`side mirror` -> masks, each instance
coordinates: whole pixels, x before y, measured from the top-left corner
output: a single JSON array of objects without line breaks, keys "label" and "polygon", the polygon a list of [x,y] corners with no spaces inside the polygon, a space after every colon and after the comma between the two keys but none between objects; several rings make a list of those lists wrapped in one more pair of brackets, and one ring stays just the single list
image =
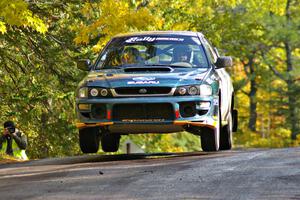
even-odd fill
[{"label": "side mirror", "polygon": [[214,46],[214,50],[217,56],[219,57],[220,55],[218,49],[215,47]]},{"label": "side mirror", "polygon": [[216,62],[215,65],[217,68],[221,68],[230,67],[233,65],[232,60],[233,59],[229,56],[221,56],[219,57],[218,57]]},{"label": "side mirror", "polygon": [[91,61],[88,59],[81,59],[77,61],[77,68],[82,70],[85,71],[89,71],[91,67]]}]

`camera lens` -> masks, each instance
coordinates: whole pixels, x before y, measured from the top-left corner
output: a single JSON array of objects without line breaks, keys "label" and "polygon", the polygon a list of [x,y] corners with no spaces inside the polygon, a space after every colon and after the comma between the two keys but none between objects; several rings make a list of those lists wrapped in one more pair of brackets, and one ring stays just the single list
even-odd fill
[{"label": "camera lens", "polygon": [[9,132],[10,133],[14,133],[15,132],[15,128],[13,127],[9,127],[7,128]]}]

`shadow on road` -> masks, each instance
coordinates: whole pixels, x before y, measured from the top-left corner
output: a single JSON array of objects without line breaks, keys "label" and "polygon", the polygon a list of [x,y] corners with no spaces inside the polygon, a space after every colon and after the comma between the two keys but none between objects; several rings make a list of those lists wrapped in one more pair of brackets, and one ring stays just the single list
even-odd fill
[{"label": "shadow on road", "polygon": [[50,165],[54,165],[77,164],[81,163],[102,162],[119,161],[130,160],[153,159],[165,158],[184,157],[196,156],[213,155],[220,154],[220,152],[216,153],[198,152],[191,152],[173,153],[166,152],[162,153],[148,153],[126,154],[104,155],[88,155],[76,156],[60,158],[50,158],[46,159],[34,160],[24,162],[16,163],[12,163],[0,164],[0,169],[2,168],[20,166],[31,166]]}]

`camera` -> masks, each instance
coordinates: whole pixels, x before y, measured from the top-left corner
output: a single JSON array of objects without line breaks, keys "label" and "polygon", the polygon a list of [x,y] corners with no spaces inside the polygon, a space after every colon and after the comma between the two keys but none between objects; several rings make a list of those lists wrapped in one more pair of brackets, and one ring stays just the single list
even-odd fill
[{"label": "camera", "polygon": [[15,132],[15,128],[13,127],[7,127],[7,129],[9,132],[11,134]]}]

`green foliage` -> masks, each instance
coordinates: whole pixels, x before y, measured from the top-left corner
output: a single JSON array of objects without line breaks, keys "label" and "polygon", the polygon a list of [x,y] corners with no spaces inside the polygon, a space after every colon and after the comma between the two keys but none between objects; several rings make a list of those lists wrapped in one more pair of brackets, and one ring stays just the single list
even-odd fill
[{"label": "green foliage", "polygon": [[180,152],[195,151],[200,150],[200,137],[198,136],[191,135],[190,133],[182,132],[183,133],[169,134],[153,134],[133,135],[129,135],[129,138],[136,144],[141,147],[144,151],[149,153],[154,152]]},{"label": "green foliage", "polygon": [[98,52],[110,39],[114,35],[126,32],[132,31],[145,30],[151,27],[156,25],[159,20],[154,17],[147,8],[142,7],[138,9],[132,8],[135,3],[131,6],[127,1],[117,0],[115,1],[105,0],[98,3],[85,3],[81,10],[84,20],[79,23],[79,26],[74,26],[74,30],[78,32],[77,37],[73,40],[78,44],[88,44],[91,40],[96,39],[99,41],[93,46],[94,51]]},{"label": "green foliage", "polygon": [[[1,97],[0,102],[1,114],[0,118],[2,122],[8,119],[16,121],[20,128],[27,134],[29,141],[28,153],[30,158],[64,155],[72,155],[79,152],[77,131],[74,126],[75,117],[74,108],[74,93],[77,83],[80,79],[80,74],[75,66],[74,59],[78,53],[72,41],[74,34],[68,30],[70,23],[76,19],[72,17],[77,14],[72,10],[74,5],[65,3],[66,7],[57,8],[62,2],[58,4],[42,4],[37,1],[35,5],[31,5],[32,9],[38,11],[42,14],[41,18],[48,18],[49,33],[41,34],[23,27],[13,26],[4,35],[0,35],[0,57],[1,65],[0,74],[1,86],[0,91]],[[71,12],[71,9],[74,14],[65,15],[65,12]]]},{"label": "green foliage", "polygon": [[0,33],[4,34],[5,33],[7,32],[7,26],[30,27],[37,31],[41,33],[45,33],[47,31],[47,27],[40,18],[34,15],[31,10],[28,9],[28,4],[23,0],[14,0],[13,2],[8,0],[1,0],[0,3]]}]

